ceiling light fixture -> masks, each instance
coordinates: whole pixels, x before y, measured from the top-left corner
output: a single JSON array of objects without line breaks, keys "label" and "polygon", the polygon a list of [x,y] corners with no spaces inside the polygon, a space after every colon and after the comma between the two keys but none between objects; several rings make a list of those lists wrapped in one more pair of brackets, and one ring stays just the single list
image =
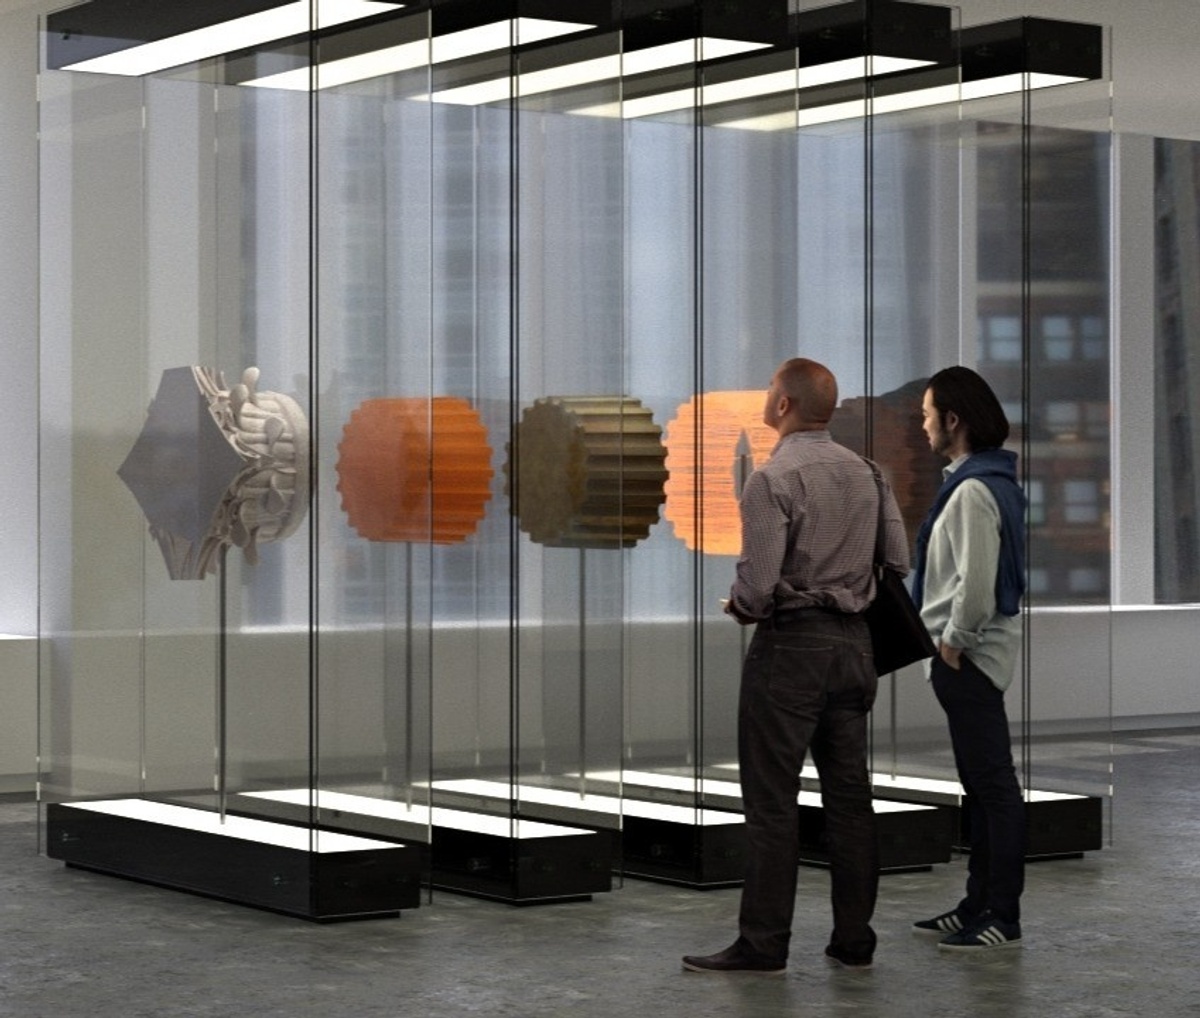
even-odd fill
[{"label": "ceiling light fixture", "polygon": [[979,99],[1101,79],[1103,75],[1104,30],[1098,25],[1027,17],[965,28],[959,34],[954,65],[890,76],[869,82],[857,95],[828,93],[801,95],[798,108],[737,117],[721,121],[721,126],[744,129],[773,130],[810,126]]},{"label": "ceiling light fixture", "polygon": [[307,63],[289,70],[241,82],[248,86],[301,90],[331,88],[414,69],[431,64],[445,63],[519,45],[525,45],[595,28],[592,24],[536,18],[518,18],[471,27],[443,35],[417,39],[334,59],[323,59],[313,68]]},{"label": "ceiling light fixture", "polygon": [[642,4],[627,0],[622,10],[623,21],[605,27],[620,31],[609,45],[595,47],[592,55],[536,48],[518,55],[518,73],[488,76],[482,80],[436,86],[430,98],[438,102],[465,105],[482,105],[576,88],[607,81],[627,81],[631,79],[776,46],[785,39],[786,13],[782,0],[744,0],[734,8],[722,0],[689,0],[685,2]]},{"label": "ceiling light fixture", "polygon": [[226,0],[201,4],[166,3],[159,0],[93,0],[50,15],[47,20],[47,66],[52,69],[130,76],[143,76],[266,43],[379,16],[401,9],[405,4],[386,0]]},{"label": "ceiling light fixture", "polygon": [[703,65],[698,87],[628,93],[624,98],[622,115],[627,118],[645,117],[699,106],[708,107],[879,76],[947,62],[952,54],[952,26],[950,8],[897,0],[854,0],[828,7],[799,12],[790,16],[788,47],[738,60],[717,61]]}]

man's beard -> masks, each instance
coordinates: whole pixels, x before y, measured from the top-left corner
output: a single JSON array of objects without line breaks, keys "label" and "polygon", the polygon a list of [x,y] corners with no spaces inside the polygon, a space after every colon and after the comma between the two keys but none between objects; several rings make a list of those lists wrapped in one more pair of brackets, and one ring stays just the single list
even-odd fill
[{"label": "man's beard", "polygon": [[953,443],[952,438],[946,430],[944,426],[944,420],[939,419],[939,425],[938,430],[931,443],[932,450],[935,454],[946,457]]}]

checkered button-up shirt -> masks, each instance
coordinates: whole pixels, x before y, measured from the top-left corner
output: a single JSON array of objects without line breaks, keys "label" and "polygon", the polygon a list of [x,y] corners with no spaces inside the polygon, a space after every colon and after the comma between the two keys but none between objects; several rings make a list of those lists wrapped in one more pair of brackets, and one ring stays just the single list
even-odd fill
[{"label": "checkered button-up shirt", "polygon": [[[870,467],[853,451],[833,441],[827,430],[792,432],[781,439],[767,462],[748,478],[741,497],[742,549],[731,594],[732,607],[742,618],[765,619],[777,610],[820,606],[853,614],[865,610],[874,594],[872,567],[879,514],[878,490]],[[903,575],[908,572],[909,555],[901,514],[889,488],[885,500],[885,561]]]}]

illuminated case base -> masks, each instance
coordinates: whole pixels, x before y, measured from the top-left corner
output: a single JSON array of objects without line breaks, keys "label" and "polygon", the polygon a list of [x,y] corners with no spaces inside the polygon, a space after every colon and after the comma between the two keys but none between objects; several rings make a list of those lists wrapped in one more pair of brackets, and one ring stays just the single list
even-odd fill
[{"label": "illuminated case base", "polygon": [[713,889],[741,885],[744,875],[744,826],[739,815],[733,823],[686,823],[645,816],[627,815],[622,833],[623,869],[626,876],[702,889]]},{"label": "illuminated case base", "polygon": [[[955,811],[944,807],[910,804],[899,810],[882,808],[898,804],[877,802],[875,819],[880,856],[880,872],[885,874],[929,870],[934,864],[948,863],[951,859],[956,820]],[[825,828],[824,812],[819,803],[808,801],[806,793],[801,793],[801,800],[798,806],[802,864],[828,866],[829,859]]]},{"label": "illuminated case base", "polygon": [[[725,886],[741,882],[744,831],[742,826],[740,785],[735,781],[706,777],[698,787],[712,809],[700,810],[684,809],[682,805],[696,792],[694,780],[650,772],[626,771],[622,776],[625,795],[625,873],[700,887]],[[927,869],[950,860],[955,834],[956,813],[937,805],[887,800],[878,796],[873,800],[882,874]],[[818,794],[806,780],[797,800],[801,865],[828,866],[823,807]],[[642,824],[638,818],[676,809],[675,823]],[[666,859],[672,862],[670,878],[655,872],[639,873],[634,867],[643,866],[654,871],[668,869]],[[683,876],[681,863],[690,853],[694,863],[691,876]],[[725,830],[722,826],[730,816],[736,823]]]},{"label": "illuminated case base", "polygon": [[[1099,797],[1084,795],[1071,795],[1044,801],[1033,800],[1026,803],[1027,825],[1027,859],[1031,861],[1081,857],[1086,852],[1100,850],[1103,846],[1103,801]],[[960,840],[964,850],[969,844],[970,836],[967,810],[960,810]]]},{"label": "illuminated case base", "polygon": [[[732,887],[741,883],[744,870],[744,827],[740,815],[726,814],[737,819],[733,822],[684,823],[627,815],[623,833],[624,873],[628,875],[700,888]],[[880,853],[880,873],[894,873],[930,869],[934,864],[950,862],[956,819],[955,812],[947,808],[905,804],[900,809],[890,808],[900,804],[878,803],[876,810],[876,827]],[[825,866],[829,865],[823,809],[815,798],[802,793],[796,812],[800,835],[799,860],[802,865]],[[710,816],[720,811],[702,811]]]},{"label": "illuminated case base", "polygon": [[[1103,848],[1103,799],[1091,795],[1033,790],[1026,793],[1027,837],[1026,859],[1037,860],[1078,857],[1087,852]],[[951,781],[875,775],[873,779],[873,792],[878,797],[896,801],[932,804],[952,811],[954,818],[954,847],[959,850],[967,850],[970,841],[968,811],[963,808],[965,797],[961,784]]]},{"label": "illuminated case base", "polygon": [[[612,839],[595,831],[567,827],[551,834],[502,835],[463,826],[442,826],[435,822],[430,852],[433,887],[521,906],[577,900],[590,900],[593,894],[612,890]],[[529,821],[515,821],[523,829],[532,826]],[[535,824],[539,830],[553,825]]]},{"label": "illuminated case base", "polygon": [[[587,828],[510,816],[498,792],[488,796],[439,794],[465,808],[413,806],[367,794],[300,788],[289,788],[242,794],[236,798],[249,811],[301,822],[316,805],[323,826],[347,831],[370,832],[406,843],[422,860],[424,879],[435,888],[519,905],[589,899],[593,894],[611,890],[612,844],[609,836]],[[508,787],[502,784],[486,783],[489,792]]]},{"label": "illuminated case base", "polygon": [[[420,896],[420,855],[404,846],[267,822],[229,818],[229,828],[246,831],[245,837],[219,832],[208,822],[215,814],[183,807],[156,808],[157,820],[146,810],[130,812],[121,808],[127,801],[47,806],[47,854],[71,866],[322,922],[399,916],[401,910],[418,907]],[[310,834],[326,848],[314,852],[307,847]]]}]

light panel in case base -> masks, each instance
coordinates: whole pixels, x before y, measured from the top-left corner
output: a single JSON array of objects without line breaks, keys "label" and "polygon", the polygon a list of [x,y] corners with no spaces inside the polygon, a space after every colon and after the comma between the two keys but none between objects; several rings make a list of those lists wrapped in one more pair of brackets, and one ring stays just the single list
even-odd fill
[{"label": "light panel in case base", "polygon": [[506,826],[518,828],[520,836],[480,829],[477,815],[446,811],[444,818],[453,820],[454,826],[434,825],[432,847],[432,884],[436,888],[517,905],[589,900],[593,894],[612,890],[611,839],[596,831],[497,818]]},{"label": "light panel in case base", "polygon": [[[1101,850],[1103,846],[1103,801],[1099,796],[1041,790],[1029,790],[1025,792],[1027,825],[1027,860],[1043,860],[1078,857],[1087,852]],[[962,808],[966,793],[957,781],[878,774],[872,774],[873,795],[887,800],[930,804],[954,811],[953,845],[956,849],[967,850],[970,842],[967,810]],[[815,768],[807,767],[802,773],[802,781],[806,787],[819,788]]]},{"label": "light panel in case base", "polygon": [[[610,833],[622,875],[700,888],[717,888],[740,884],[743,876],[743,818],[737,811],[718,809],[697,809],[681,802],[665,802],[622,797],[599,791],[582,793],[576,789],[521,784],[513,792],[507,783],[477,779],[437,781],[434,785],[437,796],[477,808],[493,807],[514,793],[524,815],[572,822]],[[606,775],[589,775],[587,782],[609,790],[615,784]]]},{"label": "light panel in case base", "polygon": [[[633,770],[588,773],[587,784],[595,793],[525,784],[514,789],[508,783],[477,779],[434,782],[436,796],[473,809],[495,809],[514,794],[523,815],[560,818],[602,830],[619,822],[620,870],[626,876],[703,889],[737,886],[744,875],[744,824],[738,783],[705,778],[701,785],[706,807],[696,807],[694,777]],[[939,806],[874,799],[873,806],[880,845],[881,873],[927,869],[950,860],[955,813]],[[822,804],[817,793],[803,791],[798,795],[797,816],[800,832],[800,863],[810,865],[828,865]],[[578,781],[577,774],[565,778]]]},{"label": "light panel in case base", "polygon": [[398,916],[402,909],[418,907],[420,894],[419,854],[402,845],[275,822],[220,815],[210,811],[137,799],[113,800],[47,805],[47,855],[74,866],[322,922]]},{"label": "light panel in case base", "polygon": [[590,899],[593,894],[611,890],[612,840],[596,830],[511,816],[504,812],[508,784],[494,783],[506,793],[487,802],[492,811],[438,807],[409,806],[376,797],[342,792],[283,789],[242,794],[241,799],[254,801],[256,811],[270,810],[273,815],[300,817],[314,804],[326,826],[368,829],[398,838],[410,838],[424,826],[431,832],[428,853],[431,883],[435,888],[520,905]]},{"label": "light panel in case base", "polygon": [[[927,869],[950,860],[953,841],[953,813],[938,805],[886,800],[877,796],[872,802],[879,842],[881,872],[888,873]],[[800,863],[825,867],[828,863],[823,807],[817,792],[802,790],[798,796],[798,822],[800,826]],[[685,776],[626,770],[622,776],[625,795],[650,797],[660,801],[667,797],[678,801],[694,795],[695,779]],[[734,781],[704,778],[700,786],[705,802],[710,805],[741,812],[740,786]],[[729,763],[724,769],[735,770],[737,765]]]}]

